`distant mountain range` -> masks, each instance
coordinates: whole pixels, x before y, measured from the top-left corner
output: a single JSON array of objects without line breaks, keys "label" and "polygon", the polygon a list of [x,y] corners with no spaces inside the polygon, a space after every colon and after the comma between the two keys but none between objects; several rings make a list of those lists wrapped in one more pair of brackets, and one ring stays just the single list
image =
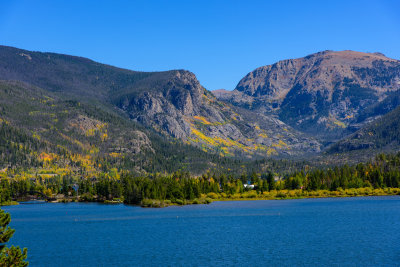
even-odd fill
[{"label": "distant mountain range", "polygon": [[[157,169],[154,162],[174,158],[171,162],[181,161],[191,165],[196,161],[206,169],[224,158],[251,159],[269,157],[288,157],[305,158],[323,151],[330,153],[345,153],[352,150],[380,149],[398,141],[397,134],[391,134],[389,139],[381,130],[399,131],[393,125],[397,123],[396,109],[400,102],[400,61],[388,58],[379,53],[365,53],[350,51],[325,51],[298,59],[286,60],[256,69],[245,76],[233,91],[219,90],[211,92],[205,89],[191,72],[184,70],[176,70],[161,72],[137,72],[98,63],[84,58],[58,54],[27,51],[11,47],[0,46],[0,119],[12,126],[49,143],[58,144],[82,153],[96,149],[103,155],[110,155],[115,158],[135,158],[153,162],[153,169]],[[368,134],[378,122],[381,132],[374,135]]]}]

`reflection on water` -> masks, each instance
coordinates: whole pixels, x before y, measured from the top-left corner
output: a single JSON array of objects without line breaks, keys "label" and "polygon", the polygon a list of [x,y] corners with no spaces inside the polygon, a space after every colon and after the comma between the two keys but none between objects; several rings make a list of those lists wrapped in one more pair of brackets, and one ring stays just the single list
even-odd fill
[{"label": "reflection on water", "polygon": [[29,201],[23,201],[18,203],[22,205],[29,204],[46,204],[47,202],[43,200],[31,200]]}]

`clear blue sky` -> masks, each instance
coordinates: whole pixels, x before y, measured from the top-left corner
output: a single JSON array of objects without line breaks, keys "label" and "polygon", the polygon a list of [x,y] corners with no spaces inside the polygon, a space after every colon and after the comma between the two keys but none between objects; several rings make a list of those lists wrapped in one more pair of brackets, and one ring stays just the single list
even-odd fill
[{"label": "clear blue sky", "polygon": [[209,90],[223,88],[232,90],[243,76],[257,67],[270,64],[283,59],[300,57],[323,50],[354,50],[368,52],[381,52],[392,58],[400,59],[400,1],[374,1],[370,0],[358,1],[306,1],[228,1],[184,0],[144,1],[53,1],[10,0],[0,2],[0,44],[38,51],[45,51],[69,54],[87,57],[100,62],[134,70],[149,71],[176,69],[186,69],[195,73],[202,84]]}]

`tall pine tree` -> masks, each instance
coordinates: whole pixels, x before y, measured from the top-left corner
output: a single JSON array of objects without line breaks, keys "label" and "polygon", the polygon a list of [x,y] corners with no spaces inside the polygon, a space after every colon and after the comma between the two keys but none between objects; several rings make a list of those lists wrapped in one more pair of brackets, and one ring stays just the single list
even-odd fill
[{"label": "tall pine tree", "polygon": [[28,266],[28,262],[26,261],[27,255],[27,250],[25,247],[22,252],[19,247],[10,246],[12,247],[8,248],[6,244],[11,238],[15,231],[8,226],[11,221],[11,217],[9,213],[5,213],[4,211],[0,209],[0,267],[7,266],[23,267]]}]

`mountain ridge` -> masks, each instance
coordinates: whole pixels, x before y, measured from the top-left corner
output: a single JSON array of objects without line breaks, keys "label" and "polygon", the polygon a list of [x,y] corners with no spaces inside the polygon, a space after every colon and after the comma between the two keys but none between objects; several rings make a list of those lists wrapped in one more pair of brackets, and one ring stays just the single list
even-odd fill
[{"label": "mountain ridge", "polygon": [[[290,157],[303,158],[315,155],[327,147],[332,152],[332,144],[340,140],[343,154],[352,149],[347,140],[379,118],[384,117],[400,105],[400,61],[388,58],[380,53],[366,53],[347,50],[338,52],[327,50],[297,59],[283,60],[271,65],[260,67],[245,76],[234,91],[220,90],[209,91],[200,84],[194,73],[186,70],[175,70],[156,72],[138,72],[102,64],[86,58],[53,53],[33,52],[10,47],[0,46],[0,79],[7,81],[0,82],[28,90],[34,87],[40,88],[42,94],[54,95],[60,101],[76,101],[101,108],[101,112],[112,114],[123,120],[131,120],[145,130],[144,134],[137,132],[135,142],[129,142],[134,152],[144,141],[149,151],[155,151],[151,144],[154,137],[147,137],[153,131],[173,143],[193,146],[201,151],[222,157],[226,156],[244,159],[254,159],[266,157]],[[91,131],[102,123],[98,120],[80,115],[62,125],[64,131],[74,130],[74,124],[89,128],[82,132]],[[4,94],[5,101],[23,101]],[[104,149],[102,153],[115,153]]]},{"label": "mountain ridge", "polygon": [[49,53],[34,52],[7,47],[0,47],[0,79],[22,81],[39,87],[67,98],[72,98],[98,105],[102,105],[110,111],[117,109],[136,121],[161,133],[178,139],[207,151],[217,152],[223,155],[257,156],[292,155],[307,152],[315,152],[320,150],[320,144],[314,140],[295,130],[276,119],[268,120],[265,130],[259,127],[267,122],[258,122],[256,115],[246,116],[252,120],[244,121],[231,105],[219,101],[199,83],[195,75],[187,70],[176,70],[160,72],[136,72],[98,63],[85,58]]},{"label": "mountain ridge", "polygon": [[222,93],[216,92],[220,100],[234,104],[259,113],[275,116],[296,129],[307,133],[324,141],[333,142],[353,132],[347,128],[356,122],[356,118],[365,108],[385,99],[387,95],[400,89],[400,61],[388,58],[380,53],[366,53],[347,50],[337,52],[328,50],[309,55],[303,58],[283,60],[271,65],[260,67],[246,75],[232,92],[227,91]]}]

